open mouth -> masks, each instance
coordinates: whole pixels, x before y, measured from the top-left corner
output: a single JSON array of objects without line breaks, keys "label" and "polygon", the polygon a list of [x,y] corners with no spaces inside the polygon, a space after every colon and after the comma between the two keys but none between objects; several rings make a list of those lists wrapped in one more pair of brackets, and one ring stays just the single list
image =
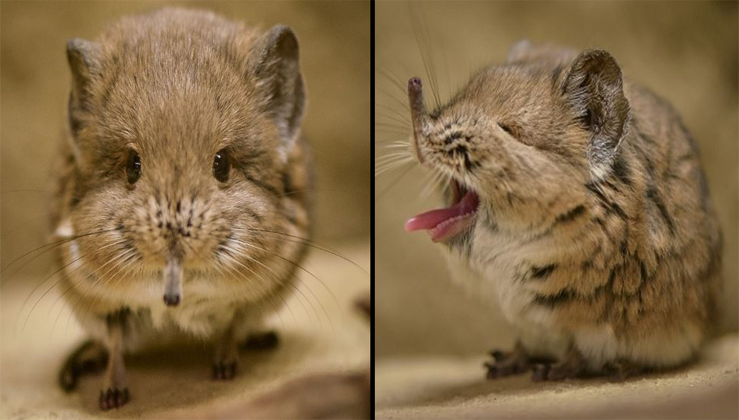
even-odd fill
[{"label": "open mouth", "polygon": [[446,208],[433,210],[417,215],[409,220],[405,224],[405,231],[410,232],[420,230],[427,230],[433,242],[441,242],[449,240],[467,231],[473,226],[479,203],[479,199],[476,193],[467,189],[454,180],[451,180],[450,185],[453,196],[452,204]]}]

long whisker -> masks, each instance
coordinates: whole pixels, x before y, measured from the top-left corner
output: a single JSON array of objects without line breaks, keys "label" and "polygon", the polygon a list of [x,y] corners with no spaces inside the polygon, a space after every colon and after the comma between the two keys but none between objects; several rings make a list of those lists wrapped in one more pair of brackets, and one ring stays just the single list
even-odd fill
[{"label": "long whisker", "polygon": [[413,158],[410,154],[403,151],[400,151],[392,153],[386,154],[375,159],[375,168],[381,168],[387,164],[391,164],[398,161],[408,160]]},{"label": "long whisker", "polygon": [[[110,246],[116,245],[124,241],[117,241],[96,249],[89,253],[79,257],[55,271],[51,276],[47,277],[44,281],[37,285],[24,301],[18,314],[20,314],[28,301],[38,288],[52,277],[76,262],[87,256],[91,255],[104,249]],[[24,322],[23,327],[21,330],[21,334],[22,334],[29,319],[38,304],[46,295],[52,289],[61,282],[64,277],[63,276],[58,279],[56,283],[46,290],[40,298],[38,299],[29,312]],[[75,271],[81,267],[81,266],[73,270]]]},{"label": "long whisker", "polygon": [[[226,277],[230,276],[228,272],[224,271],[224,268],[238,275],[237,271],[233,268],[225,267],[220,260],[216,259],[216,264],[213,264],[213,268],[221,274],[222,276]],[[266,298],[265,301],[269,303],[280,322],[282,328],[284,331],[284,321],[279,311],[270,298]],[[201,260],[202,256],[185,240],[184,242]],[[258,306],[260,313],[260,317],[264,317],[261,305]]]},{"label": "long whisker", "polygon": [[400,161],[395,163],[396,164],[386,166],[375,171],[375,177],[379,177],[386,173],[406,166],[412,163],[414,159],[410,158],[409,159]]},{"label": "long whisker", "polygon": [[[62,298],[65,294],[83,282],[87,277],[83,276],[78,280],[74,282],[59,296],[50,309],[49,314],[50,314],[57,301]],[[65,303],[60,309],[56,317],[51,330],[50,336],[53,335],[54,330],[60,316],[66,306],[68,302]],[[69,318],[65,327],[65,332],[69,323]],[[130,259],[127,259],[122,262],[125,263]],[[134,258],[132,258],[130,261],[132,262]],[[69,272],[68,276],[72,274]],[[70,315],[71,318],[71,312]]]},{"label": "long whisker", "polygon": [[376,114],[384,119],[399,123],[399,124],[409,126],[410,128],[411,123],[407,120],[405,119],[392,114],[384,114],[380,115],[376,110]]},{"label": "long whisker", "polygon": [[434,174],[431,182],[429,182],[422,192],[422,198],[428,198],[432,192],[438,189],[440,185],[443,185],[449,181],[450,176],[441,171],[434,170]]},{"label": "long whisker", "polygon": [[[120,263],[125,254],[119,254],[115,257],[110,259],[105,263],[88,274],[86,277],[93,276],[97,277],[97,280],[93,281],[93,284],[82,293],[80,297],[72,308],[70,315],[70,318],[79,304],[81,303],[94,286],[101,282],[103,277],[109,273],[112,269],[116,267],[116,264]],[[107,266],[113,262],[113,266],[105,272],[102,276],[98,276],[97,273]],[[70,320],[69,317],[65,326],[65,333],[66,331]],[[84,324],[84,316],[80,321],[81,324]],[[126,253],[135,252],[132,250],[127,250]],[[88,311],[92,307],[93,303],[91,303]],[[87,315],[87,310],[84,315]]]},{"label": "long whisker", "polygon": [[[83,258],[85,256],[81,256],[76,259],[61,267],[48,276],[41,282],[29,293],[22,303],[14,323],[17,329],[20,317],[21,313],[22,315],[23,310],[33,294],[47,281],[52,277],[60,272],[70,265],[73,264]],[[32,308],[31,312],[34,310]],[[28,316],[26,320],[27,323]],[[25,321],[24,326],[25,328]],[[30,311],[29,314],[30,317]],[[22,329],[21,332],[22,335]]]},{"label": "long whisker", "polygon": [[[124,276],[117,277],[121,274],[123,268],[122,264],[127,261],[136,256],[136,251],[129,249],[121,253],[116,257],[111,259],[98,269],[97,271],[112,261],[116,261],[104,274],[100,275],[98,281],[94,282],[94,285],[102,282],[108,289],[110,292],[110,283],[116,279],[116,282]],[[87,315],[97,301],[104,293],[97,293],[94,297],[81,319],[81,324],[84,324]],[[104,280],[107,275],[111,273],[112,270],[116,270],[108,281]],[[92,290],[92,286],[88,290]]]},{"label": "long whisker", "polygon": [[[310,289],[308,286],[308,291],[312,294],[321,307],[331,327],[332,331],[335,336],[335,330],[332,322],[328,313],[325,308],[320,301]],[[234,242],[243,246],[248,246],[251,245],[237,239],[230,239]],[[252,258],[250,258],[254,261],[258,263],[265,268],[271,271],[277,275],[273,270],[262,263]],[[320,324],[320,318],[318,315],[317,311],[313,308],[316,314]],[[296,275],[296,279],[300,280]],[[243,255],[247,255],[245,252]],[[306,296],[303,293],[304,298]],[[306,297],[306,300],[310,302]]]},{"label": "long whisker", "polygon": [[378,160],[375,165],[375,172],[376,174],[380,171],[384,170],[390,167],[396,166],[400,164],[408,163],[414,161],[414,157],[410,156],[404,152],[395,156],[390,159],[384,159],[381,161]]},{"label": "long whisker", "polygon": [[[78,281],[74,282],[59,296],[57,298],[51,306],[47,314],[48,318],[53,310],[53,308],[60,299],[71,289],[83,281],[85,277],[83,276]],[[82,258],[100,251],[109,247],[125,243],[126,239],[122,239],[106,245],[100,248],[97,248],[92,252],[88,254],[81,257]],[[78,266],[71,271],[65,273],[67,279],[71,278],[71,275],[81,269],[83,265]],[[61,277],[60,281],[65,278],[65,277]]]},{"label": "long whisker", "polygon": [[392,166],[400,162],[412,161],[413,157],[408,155],[404,153],[403,153],[387,158],[381,159],[377,159],[375,166],[375,170],[381,170],[387,167]]},{"label": "long whisker", "polygon": [[[237,255],[241,254],[236,250],[230,250],[224,247],[220,247],[222,252],[218,255],[227,257],[229,262],[233,264],[238,264],[245,268],[253,274],[264,281],[266,281],[250,268],[246,266],[237,260],[234,256],[230,255],[232,252]],[[281,299],[293,318],[296,326],[298,325],[297,318],[291,308],[284,299],[283,297],[278,294],[277,296]]]},{"label": "long whisker", "polygon": [[305,192],[329,192],[336,193],[334,192],[356,194],[357,192],[356,190],[348,189],[333,188],[329,189],[317,188],[304,188],[302,189],[298,189],[289,191],[284,193],[278,194],[273,195],[273,197],[282,197]]},{"label": "long whisker", "polygon": [[394,148],[401,150],[396,150],[384,153],[376,158],[375,161],[376,164],[381,162],[385,160],[388,160],[395,157],[412,157],[412,153],[407,148],[407,144],[397,144],[393,145],[389,145],[384,147],[389,149]]},{"label": "long whisker", "polygon": [[395,77],[387,70],[382,68],[375,69],[378,74],[386,78],[393,86],[397,87],[402,94],[406,94],[406,89],[400,81]]},{"label": "long whisker", "polygon": [[[335,328],[330,316],[322,302],[316,295],[306,282],[295,274],[294,277],[300,284],[304,285],[307,290],[318,304],[325,315],[331,329],[333,335],[336,337]],[[315,312],[321,329],[321,331],[323,327],[323,323],[314,306],[310,301],[310,300],[306,298],[311,306]],[[254,237],[264,249],[266,247],[259,237]],[[292,235],[290,236],[297,237],[296,235]],[[360,266],[359,268],[364,271]],[[306,240],[308,238],[302,238]],[[341,309],[339,308],[339,309],[341,313]]]},{"label": "long whisker", "polygon": [[95,235],[108,233],[119,229],[117,228],[111,228],[113,229],[108,229],[86,233],[77,235],[40,246],[27,252],[10,262],[10,263],[0,270],[0,275],[8,268],[25,257],[33,253],[46,248],[40,254],[23,264],[20,268],[10,275],[4,283],[8,283],[13,276],[29,263],[42,254],[54,248],[74,240]]},{"label": "long whisker", "polygon": [[414,157],[410,151],[405,148],[400,148],[399,145],[391,145],[396,148],[396,150],[385,154],[376,158],[375,161],[375,176],[377,176],[383,172],[394,167],[414,161]]},{"label": "long whisker", "polygon": [[[275,279],[279,279],[278,274],[273,270],[256,259],[250,256],[244,252],[238,252],[239,255],[242,255],[248,259],[260,265],[272,273],[273,273]],[[303,296],[308,303],[312,308],[315,313],[319,323],[322,326],[320,319],[317,312],[308,298],[295,285],[288,282],[287,284],[292,286],[299,294]],[[300,299],[296,299],[300,302],[309,318],[312,322],[312,317],[307,309]],[[237,244],[240,245],[244,242],[234,239],[230,240]],[[245,268],[249,269],[248,268],[242,264]]]},{"label": "long whisker", "polygon": [[[327,253],[337,257],[353,265],[365,273],[369,275],[369,272],[361,266],[347,257],[328,247],[322,244],[319,244],[307,238],[282,232],[270,230],[253,228],[230,228],[233,230],[247,230],[253,232],[257,232],[273,234],[298,240],[300,241],[290,241],[293,242],[303,244],[307,246]],[[283,240],[287,240],[284,237]]]},{"label": "long whisker", "polygon": [[15,193],[26,193],[30,192],[49,195],[58,196],[63,196],[70,193],[70,197],[77,198],[82,198],[82,195],[77,195],[73,193],[67,192],[61,192],[44,190],[34,189],[18,189],[14,190],[8,190],[0,191],[0,194]]},{"label": "long whisker", "polygon": [[394,132],[401,135],[405,135],[409,134],[409,129],[406,123],[401,124],[390,121],[375,121],[375,129],[385,129],[390,132]]},{"label": "long whisker", "polygon": [[403,108],[409,111],[410,113],[410,105],[404,100],[399,99],[398,97],[393,94],[390,93],[382,88],[378,86],[375,86],[375,90],[380,93],[389,98],[393,100]]},{"label": "long whisker", "polygon": [[[274,274],[274,278],[279,280],[279,276],[272,269],[261,263],[261,262],[239,249],[235,249],[234,252],[236,255],[240,255],[245,257],[251,261],[256,263],[260,265]],[[243,264],[238,260],[234,259],[236,263],[248,270],[253,274],[264,281],[263,277],[250,268]],[[305,312],[311,320],[310,313],[300,299],[297,299],[301,304]],[[237,244],[241,244],[243,242],[232,239],[229,241],[231,241]]]},{"label": "long whisker", "polygon": [[[53,310],[53,308],[56,304],[62,297],[72,289],[80,284],[87,278],[83,275],[80,279],[72,283],[55,301],[52,305],[47,316],[48,317]],[[136,259],[135,256],[132,258],[126,258],[120,263],[125,264],[124,269],[130,266],[132,262]],[[122,239],[110,244],[109,244],[102,248],[100,248],[101,250],[110,246],[118,245],[126,242],[128,239]],[[90,273],[89,274],[93,275],[95,274],[113,259],[120,259],[121,255],[118,255],[110,260],[105,264],[103,266],[99,267]],[[57,320],[63,309],[66,304],[61,308],[57,316]],[[52,327],[52,334],[54,329]],[[56,326],[56,320],[54,324]]]},{"label": "long whisker", "polygon": [[289,263],[303,271],[319,282],[330,295],[339,311],[343,319],[343,311],[336,297],[328,286],[319,278],[317,276],[300,265],[276,253],[269,251],[265,248],[261,248],[252,244],[243,244],[246,246],[254,248],[272,255],[285,261]]},{"label": "long whisker", "polygon": [[421,198],[427,198],[435,185],[437,180],[441,175],[438,171],[431,171],[426,177],[425,182],[425,186],[421,192]]},{"label": "long whisker", "polygon": [[411,166],[407,169],[399,176],[387,187],[383,190],[380,193],[376,198],[376,200],[380,200],[389,191],[403,178],[413,169],[417,167],[415,166]]},{"label": "long whisker", "polygon": [[[391,144],[384,146],[385,148],[392,149],[396,148],[404,150],[408,150],[409,155],[410,153],[408,140],[397,140],[395,141],[391,141]],[[378,143],[382,143],[381,140],[380,142],[376,142]]]},{"label": "long whisker", "polygon": [[[403,136],[408,134],[408,130],[395,126],[388,126],[380,123],[376,123],[374,130],[378,135],[378,139],[380,133],[386,134],[399,135]],[[374,142],[379,144],[379,141]]]},{"label": "long whisker", "polygon": [[[218,263],[213,266],[225,277],[229,277],[229,273],[222,271],[225,269],[234,274],[238,276],[239,274],[234,267],[227,267],[223,266],[221,260],[216,260]],[[270,295],[270,297],[263,299],[269,303],[280,322],[282,330],[286,329],[285,328],[285,324],[281,314],[277,307],[272,300]],[[261,307],[260,310],[261,313]]]},{"label": "long whisker", "polygon": [[410,116],[397,110],[397,109],[382,103],[376,102],[375,106],[385,110],[389,112],[394,116],[399,118],[410,127],[411,123]]}]

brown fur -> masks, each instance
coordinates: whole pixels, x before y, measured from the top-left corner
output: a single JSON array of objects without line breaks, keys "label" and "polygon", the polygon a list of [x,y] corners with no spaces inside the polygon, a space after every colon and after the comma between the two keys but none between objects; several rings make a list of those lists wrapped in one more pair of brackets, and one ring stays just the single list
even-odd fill
[{"label": "brown fur", "polygon": [[[681,337],[691,325],[699,329],[703,340],[715,321],[715,301],[720,275],[722,236],[710,199],[696,144],[671,106],[647,89],[623,80],[618,64],[606,51],[592,50],[581,53],[552,46],[535,47],[523,42],[512,49],[507,63],[483,69],[448,103],[421,119],[414,127],[416,152],[426,166],[450,176],[480,196],[480,205],[474,230],[448,243],[451,252],[496,282],[507,276],[514,298],[529,301],[524,312],[544,314],[546,328],[586,355],[593,371],[628,357],[625,348],[638,348],[657,334],[669,332]],[[623,350],[605,348],[604,355],[587,356],[592,349],[580,348],[579,335],[587,330],[613,338]],[[637,364],[657,367],[674,366],[686,358],[643,361],[635,356]],[[528,348],[533,355],[542,349]]]},{"label": "brown fur", "polygon": [[[297,39],[289,28],[278,26],[264,33],[204,12],[165,8],[155,13],[123,18],[94,42],[72,39],[66,48],[74,81],[69,103],[70,132],[60,157],[59,200],[53,204],[52,223],[68,241],[61,254],[69,298],[82,325],[103,343],[123,327],[123,337],[108,345],[131,349],[143,322],[136,314],[172,316],[181,330],[203,336],[224,335],[218,347],[216,364],[235,363],[233,345],[256,325],[264,312],[273,310],[293,285],[296,268],[307,248],[299,239],[309,237],[310,170],[306,147],[299,133],[306,93],[299,68]],[[161,271],[172,254],[182,261],[184,272],[182,306],[163,312]],[[212,173],[214,155],[226,148],[231,166],[227,182],[217,182]],[[126,162],[132,149],[141,157],[141,178],[134,184],[127,183]],[[129,307],[132,315],[118,325],[100,329],[108,314]],[[208,313],[227,321],[208,325]],[[114,352],[109,360],[119,360],[122,373],[122,360]]]}]

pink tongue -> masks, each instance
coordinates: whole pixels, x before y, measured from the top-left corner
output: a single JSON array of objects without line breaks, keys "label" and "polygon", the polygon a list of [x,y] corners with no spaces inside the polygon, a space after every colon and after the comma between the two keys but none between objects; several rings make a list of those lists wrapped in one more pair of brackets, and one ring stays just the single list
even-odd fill
[{"label": "pink tongue", "polygon": [[472,213],[476,210],[479,201],[477,195],[469,191],[460,202],[448,208],[434,210],[420,214],[408,220],[405,224],[405,230],[408,232],[419,230],[426,230],[433,229],[441,223],[452,218]]}]

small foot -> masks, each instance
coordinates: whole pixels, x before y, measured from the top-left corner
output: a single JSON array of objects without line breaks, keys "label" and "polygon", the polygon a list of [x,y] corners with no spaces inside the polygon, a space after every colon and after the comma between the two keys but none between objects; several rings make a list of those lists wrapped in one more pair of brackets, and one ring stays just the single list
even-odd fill
[{"label": "small foot", "polygon": [[270,350],[276,348],[279,344],[279,338],[276,332],[272,331],[268,331],[266,332],[256,333],[249,335],[242,345],[241,348],[245,350]]},{"label": "small foot", "polygon": [[582,376],[586,371],[586,365],[581,355],[576,349],[572,348],[560,362],[556,363],[538,363],[533,366],[532,380],[536,382],[543,381],[558,381],[570,378],[574,378]]},{"label": "small foot", "polygon": [[129,401],[129,393],[128,388],[118,389],[109,388],[106,390],[100,392],[99,403],[101,410],[106,411],[114,408],[118,409],[124,405]]},{"label": "small foot", "polygon": [[647,369],[643,367],[627,361],[617,361],[609,364],[605,370],[605,373],[609,373],[609,379],[613,382],[622,382],[631,377],[647,372]]},{"label": "small foot", "polygon": [[129,393],[126,379],[125,370],[123,349],[124,337],[124,328],[127,312],[121,311],[110,315],[107,323],[108,329],[108,343],[109,355],[107,368],[99,400],[100,409],[106,411],[114,408],[118,409],[129,401]]},{"label": "small foot", "polygon": [[231,361],[229,362],[225,361],[213,363],[212,376],[213,380],[230,380],[234,378],[237,370],[237,361]]},{"label": "small foot", "polygon": [[530,369],[531,365],[528,357],[521,345],[517,343],[513,351],[507,352],[496,350],[491,351],[490,354],[494,360],[493,362],[485,362],[484,365],[488,370],[486,375],[487,379],[495,379],[517,374],[523,373]]},{"label": "small foot", "polygon": [[101,345],[91,340],[88,340],[78,347],[66,360],[59,374],[59,383],[63,390],[69,392],[75,389],[79,378],[86,374],[100,372],[105,368],[107,362],[108,356],[107,350]]},{"label": "small foot", "polygon": [[537,364],[532,367],[532,381],[537,382],[544,381],[548,379],[548,374],[551,368],[552,364],[550,363],[545,363],[543,364]]}]

